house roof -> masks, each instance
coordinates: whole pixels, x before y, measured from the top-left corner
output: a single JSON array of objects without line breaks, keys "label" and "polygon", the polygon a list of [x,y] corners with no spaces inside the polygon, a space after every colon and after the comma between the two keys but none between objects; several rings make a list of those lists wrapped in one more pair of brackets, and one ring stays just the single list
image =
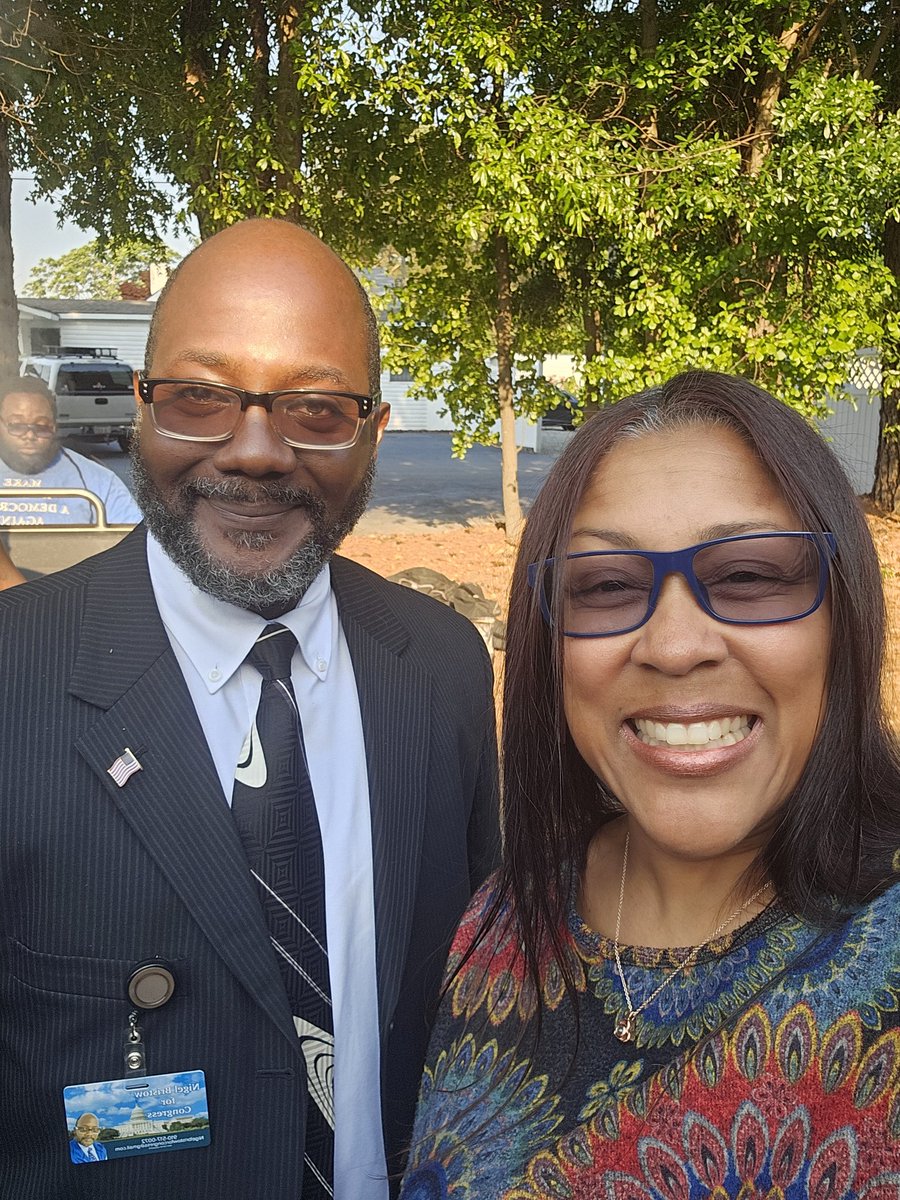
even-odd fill
[{"label": "house roof", "polygon": [[91,300],[20,297],[18,301],[19,309],[37,310],[52,314],[101,314],[109,316],[137,316],[146,317],[152,315],[152,301]]}]

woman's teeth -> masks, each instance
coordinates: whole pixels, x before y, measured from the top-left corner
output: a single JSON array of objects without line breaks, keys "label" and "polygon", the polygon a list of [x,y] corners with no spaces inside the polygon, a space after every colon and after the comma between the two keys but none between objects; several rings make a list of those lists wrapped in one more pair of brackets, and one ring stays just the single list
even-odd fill
[{"label": "woman's teeth", "polygon": [[663,723],[651,720],[636,718],[632,722],[641,741],[648,746],[670,746],[687,752],[731,746],[743,740],[750,731],[750,716],[743,715],[716,719],[710,722],[676,723]]}]

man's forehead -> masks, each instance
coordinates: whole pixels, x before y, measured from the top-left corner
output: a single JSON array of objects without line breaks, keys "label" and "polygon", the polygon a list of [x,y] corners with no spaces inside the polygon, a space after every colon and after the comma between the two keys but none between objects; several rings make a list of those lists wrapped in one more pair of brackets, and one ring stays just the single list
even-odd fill
[{"label": "man's forehead", "polygon": [[162,300],[164,307],[178,296],[183,301],[225,288],[238,300],[243,289],[249,289],[257,301],[265,302],[268,295],[274,303],[288,295],[300,298],[343,296],[354,304],[358,303],[356,281],[351,270],[331,248],[307,231],[284,221],[251,220],[228,227],[204,242],[182,263]]},{"label": "man's forehead", "polygon": [[[277,366],[287,386],[302,388],[308,386],[330,384],[337,388],[347,389],[351,384],[345,372],[325,361],[307,361],[278,357],[268,365]],[[238,375],[245,360],[225,353],[212,352],[186,344],[169,353],[182,370],[188,371],[193,365],[229,375]]]},{"label": "man's forehead", "polygon": [[43,412],[52,417],[52,407],[49,400],[45,397],[36,393],[24,392],[10,392],[0,400],[0,408],[3,412],[18,411]]}]

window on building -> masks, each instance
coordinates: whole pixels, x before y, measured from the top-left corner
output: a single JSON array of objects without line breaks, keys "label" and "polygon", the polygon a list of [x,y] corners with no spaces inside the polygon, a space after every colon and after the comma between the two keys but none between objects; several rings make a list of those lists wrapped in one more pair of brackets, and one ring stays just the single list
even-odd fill
[{"label": "window on building", "polygon": [[38,328],[30,329],[31,355],[43,355],[49,350],[60,348],[60,332],[58,327],[52,328]]}]

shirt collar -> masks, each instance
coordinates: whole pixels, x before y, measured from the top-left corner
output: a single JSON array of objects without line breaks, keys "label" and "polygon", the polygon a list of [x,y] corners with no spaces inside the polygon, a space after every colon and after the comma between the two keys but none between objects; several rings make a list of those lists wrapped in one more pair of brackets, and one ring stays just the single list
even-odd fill
[{"label": "shirt collar", "polygon": [[[148,566],[157,606],[167,632],[191,663],[211,695],[222,688],[240,667],[267,622],[263,617],[216,598],[196,587],[187,576],[166,554],[154,537],[148,531],[147,542]],[[327,677],[332,651],[333,620],[335,615],[330,580],[330,569],[326,563],[297,606],[276,619],[294,633],[306,665],[321,681]]]}]

